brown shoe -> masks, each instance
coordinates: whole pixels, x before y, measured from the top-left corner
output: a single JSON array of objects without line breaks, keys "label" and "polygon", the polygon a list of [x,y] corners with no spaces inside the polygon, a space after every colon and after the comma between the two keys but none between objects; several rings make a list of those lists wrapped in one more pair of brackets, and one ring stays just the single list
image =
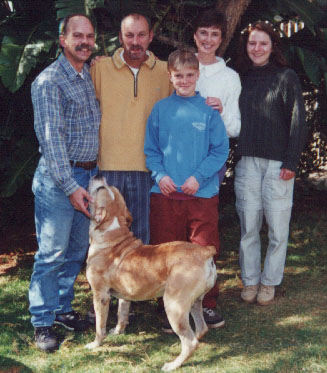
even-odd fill
[{"label": "brown shoe", "polygon": [[241,297],[245,302],[249,303],[253,303],[255,300],[257,296],[259,289],[259,284],[255,285],[246,286],[244,287],[241,293]]},{"label": "brown shoe", "polygon": [[269,304],[273,301],[275,293],[275,286],[262,285],[261,283],[257,298],[257,301],[260,305],[264,306]]}]

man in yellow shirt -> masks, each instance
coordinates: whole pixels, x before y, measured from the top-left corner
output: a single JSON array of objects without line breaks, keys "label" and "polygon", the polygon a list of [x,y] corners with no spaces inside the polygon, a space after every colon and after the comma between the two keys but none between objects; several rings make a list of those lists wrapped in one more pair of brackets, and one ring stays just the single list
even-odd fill
[{"label": "man in yellow shirt", "polygon": [[91,69],[91,74],[95,88],[96,96],[100,103],[102,118],[100,129],[100,147],[98,159],[99,169],[109,184],[117,187],[121,192],[133,217],[133,223],[131,228],[136,237],[142,239],[145,244],[149,243],[149,193],[152,183],[150,175],[145,165],[144,142],[146,122],[154,104],[161,99],[167,97],[171,92],[166,63],[156,59],[153,53],[147,50],[153,38],[153,33],[150,29],[150,24],[147,18],[141,14],[133,13],[123,18],[119,38],[122,45],[111,57],[100,59]]}]

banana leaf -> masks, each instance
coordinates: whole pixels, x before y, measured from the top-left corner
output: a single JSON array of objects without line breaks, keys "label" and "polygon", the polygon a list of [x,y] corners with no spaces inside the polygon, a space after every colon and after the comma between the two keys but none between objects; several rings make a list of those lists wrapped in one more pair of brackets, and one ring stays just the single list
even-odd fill
[{"label": "banana leaf", "polygon": [[12,156],[11,162],[7,165],[8,169],[1,171],[4,172],[4,181],[0,185],[0,198],[7,198],[15,194],[18,188],[23,185],[26,181],[31,179],[36,167],[39,156],[39,153],[37,148],[30,138],[25,137],[17,141],[15,153]]},{"label": "banana leaf", "polygon": [[55,8],[57,9],[57,18],[58,20],[66,17],[72,14],[85,14],[90,15],[90,10],[92,9],[104,7],[104,0],[56,0]]},{"label": "banana leaf", "polygon": [[321,85],[322,76],[321,65],[321,61],[319,57],[315,54],[305,48],[295,47],[295,50],[298,57],[307,76],[314,85],[318,87]]},{"label": "banana leaf", "polygon": [[39,55],[43,52],[48,53],[55,41],[50,40],[41,40],[34,42],[29,42],[31,34],[36,30],[32,30],[30,34],[27,36],[25,44],[20,44],[17,38],[6,36],[2,38],[0,57],[0,76],[4,86],[12,92],[16,92],[23,84],[26,77],[30,72],[39,62]]}]

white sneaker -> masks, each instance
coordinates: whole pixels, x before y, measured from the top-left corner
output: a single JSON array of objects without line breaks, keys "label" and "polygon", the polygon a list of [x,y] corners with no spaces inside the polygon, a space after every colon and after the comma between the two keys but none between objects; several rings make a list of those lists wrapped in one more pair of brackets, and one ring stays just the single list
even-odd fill
[{"label": "white sneaker", "polygon": [[246,286],[244,287],[241,293],[241,297],[245,302],[249,303],[253,303],[255,300],[257,296],[259,288],[259,284],[255,285]]},{"label": "white sneaker", "polygon": [[257,299],[258,303],[263,306],[267,305],[273,301],[275,293],[275,286],[261,285],[258,293]]}]

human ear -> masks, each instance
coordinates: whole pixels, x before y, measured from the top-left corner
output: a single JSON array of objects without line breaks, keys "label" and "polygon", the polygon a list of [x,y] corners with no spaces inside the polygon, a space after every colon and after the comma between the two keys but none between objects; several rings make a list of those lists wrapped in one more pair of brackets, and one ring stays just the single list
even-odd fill
[{"label": "human ear", "polygon": [[59,43],[62,48],[66,47],[65,46],[65,37],[62,33],[59,37]]},{"label": "human ear", "polygon": [[153,35],[154,36],[152,29],[149,34],[149,43],[151,43],[153,39]]}]

